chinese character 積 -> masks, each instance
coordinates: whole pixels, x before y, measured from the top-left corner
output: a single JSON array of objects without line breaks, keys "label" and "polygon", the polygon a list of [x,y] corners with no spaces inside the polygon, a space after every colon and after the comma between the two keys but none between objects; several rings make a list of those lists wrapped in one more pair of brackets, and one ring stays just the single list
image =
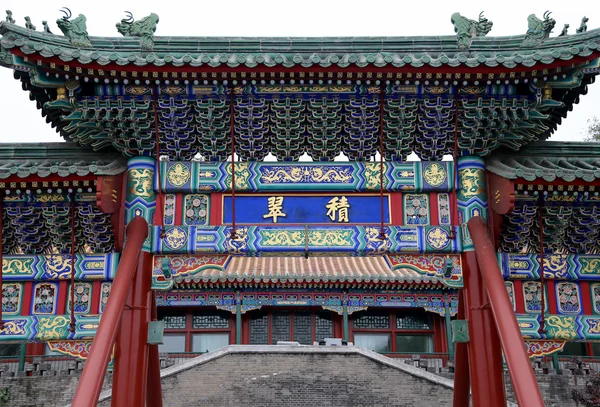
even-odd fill
[{"label": "chinese character \u7a4d", "polygon": [[349,215],[348,211],[350,207],[350,205],[346,197],[342,196],[341,198],[335,197],[330,200],[326,206],[328,210],[326,214],[332,221],[336,221],[336,215],[337,217],[337,222],[349,222]]},{"label": "chinese character \u7a4d", "polygon": [[282,212],[282,208],[283,202],[284,197],[280,196],[275,197],[268,197],[268,209],[269,213],[264,215],[263,214],[263,218],[273,218],[273,223],[277,223],[278,217],[286,217],[286,214]]}]

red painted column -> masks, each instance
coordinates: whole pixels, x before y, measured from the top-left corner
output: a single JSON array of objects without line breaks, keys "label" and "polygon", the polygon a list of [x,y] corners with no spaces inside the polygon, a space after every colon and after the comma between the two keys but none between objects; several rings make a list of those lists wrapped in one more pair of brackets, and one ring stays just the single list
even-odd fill
[{"label": "red painted column", "polygon": [[[454,387],[453,400],[453,407],[469,407],[470,399],[470,384],[469,367],[468,348],[467,343],[461,342],[456,343],[454,364],[455,366]],[[462,290],[459,294],[459,298],[457,318],[459,320],[465,320],[465,307],[463,291]]]},{"label": "red painted column", "polygon": [[[475,248],[476,259],[481,268],[479,276],[481,282],[487,289],[494,318],[493,318],[502,341],[502,347],[507,363],[517,402],[520,406],[535,407],[543,407],[544,404],[535,375],[531,366],[516,317],[512,311],[512,305],[505,289],[501,271],[498,264],[495,251],[487,230],[487,223],[480,217],[476,216],[469,220],[468,226]],[[474,406],[483,405],[492,405],[489,400],[484,404],[475,403],[475,396],[473,402]],[[490,393],[487,397],[492,398]]]},{"label": "red painted column", "polygon": [[[160,363],[158,345],[149,345],[149,364],[146,407],[163,407],[162,398],[162,387],[160,373]],[[151,321],[157,321],[157,311],[155,293],[152,291],[151,312]]]},{"label": "red painted column", "polygon": [[111,407],[145,407],[148,371],[149,365],[149,346],[147,342],[148,330],[148,324],[151,314],[151,291],[152,255],[147,252],[140,252],[139,259],[132,287],[124,309],[114,350],[114,367]]},{"label": "red painted column", "polygon": [[113,346],[125,305],[127,296],[131,289],[135,271],[138,266],[139,258],[143,243],[148,233],[148,224],[142,217],[135,217],[127,227],[127,240],[121,258],[106,307],[101,319],[94,341],[94,345],[91,349],[83,371],[73,400],[72,407],[88,407],[96,405],[102,386]]},{"label": "red painted column", "polygon": [[464,296],[466,316],[470,338],[468,344],[468,354],[473,406],[500,407],[506,407],[506,397],[504,383],[501,345],[481,275],[478,266],[475,251],[466,251],[462,256],[464,283]]}]

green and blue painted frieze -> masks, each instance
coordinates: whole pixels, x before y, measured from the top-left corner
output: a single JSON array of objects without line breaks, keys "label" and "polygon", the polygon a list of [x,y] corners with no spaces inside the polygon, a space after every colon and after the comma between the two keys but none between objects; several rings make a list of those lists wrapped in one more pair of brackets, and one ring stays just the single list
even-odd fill
[{"label": "green and blue painted frieze", "polygon": [[381,228],[373,226],[305,226],[240,226],[235,229],[235,239],[231,238],[232,226],[190,226],[186,227],[172,226],[165,226],[162,239],[160,226],[153,227],[152,234],[153,247],[152,252],[156,254],[185,254],[204,253],[246,255],[259,255],[263,253],[278,253],[305,252],[326,254],[369,255],[410,252],[415,253],[458,253],[461,249],[460,233],[457,228],[446,226],[384,226],[385,239],[380,239]]},{"label": "green and blue painted frieze", "polygon": [[[380,191],[380,164],[376,162],[302,163],[236,162],[235,167],[236,192],[270,191],[290,192],[295,191]],[[157,173],[154,185],[154,189],[170,193],[222,192],[231,190],[231,162],[170,161],[161,163],[161,179],[159,185]],[[383,182],[385,191],[440,192],[448,192],[454,188],[454,164],[450,162],[391,162],[384,162]]]},{"label": "green and blue painted frieze", "polygon": [[[22,281],[43,280],[48,281],[67,280],[71,278],[72,269],[71,266],[71,255],[59,254],[54,254],[50,255],[5,255],[2,260],[2,267],[3,281]],[[78,254],[75,255],[75,280],[112,280],[115,275],[119,259],[119,253],[111,253],[109,254],[88,255]]]},{"label": "green and blue painted frieze", "polygon": [[[577,280],[600,281],[600,255],[582,254],[578,255],[556,254],[546,254],[544,257],[544,276],[546,279],[565,280]],[[535,280],[540,279],[540,256],[537,254],[520,254],[498,253],[497,256],[499,264],[505,279],[518,279]]]}]

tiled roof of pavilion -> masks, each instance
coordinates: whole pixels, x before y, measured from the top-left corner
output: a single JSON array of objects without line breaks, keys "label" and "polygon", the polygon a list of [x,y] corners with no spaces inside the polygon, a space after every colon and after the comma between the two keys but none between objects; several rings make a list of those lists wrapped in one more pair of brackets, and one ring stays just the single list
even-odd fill
[{"label": "tiled roof of pavilion", "polygon": [[456,36],[388,37],[272,37],[255,38],[241,37],[155,37],[151,52],[141,49],[139,39],[135,37],[89,37],[91,47],[74,47],[67,37],[32,30],[5,22],[0,22],[1,46],[5,49],[17,49],[25,55],[38,54],[46,59],[56,57],[65,62],[77,62],[83,65],[95,63],[103,66],[113,64],[120,66],[134,65],[138,67],[152,66],[229,67],[245,66],[249,68],[260,66],[270,67],[279,66],[289,68],[297,66],[341,67],[411,67],[493,67],[514,68],[520,66],[531,67],[537,64],[547,65],[559,60],[571,60],[575,57],[588,57],[600,48],[600,28],[579,34],[548,38],[538,46],[527,48],[522,47],[525,35],[498,37],[475,37],[467,49],[458,48]]},{"label": "tiled roof of pavilion", "polygon": [[600,143],[588,142],[569,142],[571,143],[547,141],[530,145],[518,152],[506,152],[498,151],[486,160],[486,168],[490,171],[505,178],[512,179],[522,178],[528,181],[539,179],[550,182],[559,179],[570,182],[578,179],[589,182],[600,179]]},{"label": "tiled roof of pavilion", "polygon": [[232,155],[231,140],[234,135],[237,156],[244,161],[261,161],[271,154],[281,161],[296,161],[306,153],[315,161],[331,161],[343,153],[350,161],[371,160],[381,150],[386,160],[403,161],[414,151],[422,160],[441,160],[445,154],[485,156],[502,147],[518,150],[525,145],[549,138],[600,72],[600,29],[587,31],[584,21],[576,34],[549,38],[555,22],[546,12],[543,20],[532,15],[528,17],[529,28],[524,36],[486,37],[492,25],[487,19],[469,20],[456,13],[451,16],[457,36],[328,38],[154,37],[158,18],[155,13],[141,20],[125,19],[116,25],[124,37],[88,37],[85,15],[74,18],[65,10],[66,16],[56,22],[65,36],[36,31],[29,20],[26,27],[15,25],[11,14],[0,25],[0,64],[10,68],[50,124],[67,140],[95,150],[116,150],[127,156],[167,156],[173,160],[189,160],[198,156],[207,161],[225,161]]},{"label": "tiled roof of pavilion", "polygon": [[116,175],[125,171],[127,165],[126,160],[122,155],[109,152],[102,153],[84,149],[73,143],[0,143],[0,179],[5,179],[11,176],[16,176],[20,178],[24,178],[34,175],[44,178],[54,174],[63,177],[71,175],[82,176],[91,175]]}]

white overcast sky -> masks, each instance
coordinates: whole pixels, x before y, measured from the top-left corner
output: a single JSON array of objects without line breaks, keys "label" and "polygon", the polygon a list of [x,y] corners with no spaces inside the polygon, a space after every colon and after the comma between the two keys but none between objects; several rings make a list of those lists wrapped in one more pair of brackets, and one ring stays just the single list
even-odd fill
[{"label": "white overcast sky", "polygon": [[[243,1],[223,0],[177,1],[173,0],[151,1],[127,0],[73,1],[59,0],[0,0],[0,16],[4,20],[4,9],[11,9],[18,24],[24,25],[24,17],[29,16],[38,30],[42,30],[42,20],[47,20],[53,32],[61,34],[54,21],[63,15],[58,10],[64,6],[70,7],[74,15],[86,14],[88,31],[91,36],[119,36],[115,26],[129,9],[138,20],[153,11],[161,17],[155,35],[162,36],[396,36],[454,35],[450,19],[451,13],[458,12],[471,19],[475,19],[483,9],[487,18],[495,23],[490,35],[499,36],[524,34],[527,29],[527,16],[533,12],[540,18],[547,9],[557,21],[553,35],[559,34],[565,22],[570,24],[570,33],[574,33],[584,15],[589,18],[588,29],[600,28],[600,1],[536,1],[483,1],[331,0],[249,0]],[[48,125],[8,69],[0,68],[0,142],[39,142],[62,141],[61,137]],[[600,84],[593,84],[555,134],[551,140],[582,141],[587,119],[595,115],[600,117]]]}]

